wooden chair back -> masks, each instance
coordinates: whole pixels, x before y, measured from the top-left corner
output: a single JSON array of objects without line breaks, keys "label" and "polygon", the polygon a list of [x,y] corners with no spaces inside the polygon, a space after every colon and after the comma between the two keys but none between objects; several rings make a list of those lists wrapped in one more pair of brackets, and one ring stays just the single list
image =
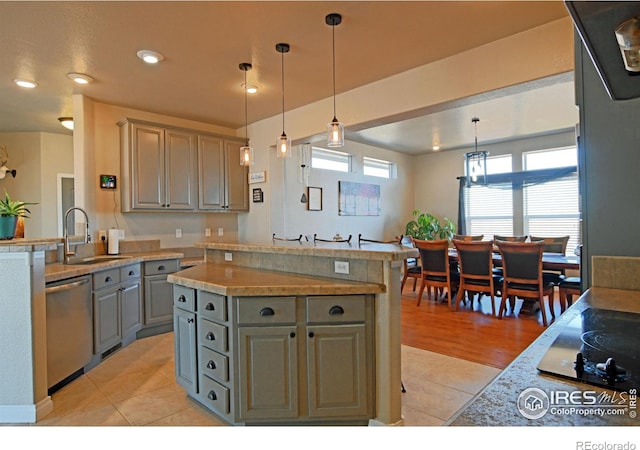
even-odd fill
[{"label": "wooden chair back", "polygon": [[[493,255],[494,245],[493,241],[463,241],[454,239],[453,242],[457,252],[460,272],[460,285],[456,299],[456,311],[466,291],[467,292],[473,308],[473,298],[476,293],[483,293],[490,294],[492,310],[494,315],[496,314],[494,297],[496,290],[494,285],[493,262]],[[477,301],[480,302],[480,296]]]},{"label": "wooden chair back", "polygon": [[494,240],[504,241],[509,242],[526,242],[526,241],[528,237],[527,235],[521,236],[506,236],[494,235]]},{"label": "wooden chair back", "polygon": [[544,244],[544,252],[553,253],[566,254],[566,250],[567,246],[570,236],[550,237],[542,237],[530,236],[530,242],[537,242],[542,241]]},{"label": "wooden chair back", "polygon": [[453,240],[464,241],[482,241],[484,237],[484,235],[465,235],[455,234],[453,238]]},{"label": "wooden chair back", "polygon": [[449,274],[449,256],[448,252],[449,246],[449,241],[445,239],[432,241],[424,240],[414,239],[414,244],[420,254],[423,275],[427,275],[444,276]]}]

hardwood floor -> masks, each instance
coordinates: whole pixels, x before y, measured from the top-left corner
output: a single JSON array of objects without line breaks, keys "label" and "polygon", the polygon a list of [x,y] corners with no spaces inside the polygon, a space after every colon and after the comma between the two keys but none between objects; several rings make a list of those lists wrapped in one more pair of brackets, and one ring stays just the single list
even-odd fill
[{"label": "hardwood floor", "polygon": [[[402,344],[502,369],[527,347],[544,331],[540,311],[532,314],[518,314],[522,301],[517,299],[515,308],[516,314],[506,313],[502,320],[492,316],[489,296],[483,297],[479,306],[477,300],[473,302],[473,311],[468,300],[466,305],[462,304],[457,312],[449,310],[447,302],[441,303],[427,297],[425,292],[420,307],[416,306],[419,283],[416,292],[412,292],[412,283],[408,282],[403,292],[401,310],[402,336]],[[556,293],[556,318],[560,314]],[[496,311],[498,308],[500,299],[496,297]]]}]

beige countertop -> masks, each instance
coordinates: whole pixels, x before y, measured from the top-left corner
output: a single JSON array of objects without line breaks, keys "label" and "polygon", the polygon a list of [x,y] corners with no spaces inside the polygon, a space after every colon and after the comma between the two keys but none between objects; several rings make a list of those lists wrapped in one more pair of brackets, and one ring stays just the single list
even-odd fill
[{"label": "beige countertop", "polygon": [[[554,426],[601,426],[640,425],[640,419],[632,416],[630,407],[624,415],[568,414],[553,414],[549,412],[539,419],[526,419],[517,409],[518,396],[527,388],[538,388],[547,393],[554,391],[595,391],[599,395],[604,394],[621,401],[620,393],[577,381],[556,377],[538,372],[536,367],[550,346],[566,325],[586,308],[593,307],[637,313],[640,312],[640,291],[592,287],[548,328],[481,392],[453,417],[447,424],[465,426],[520,426],[531,425]],[[510,326],[509,321],[517,318],[504,319],[504,326]]]},{"label": "beige countertop", "polygon": [[329,278],[318,277],[237,266],[207,263],[195,266],[168,276],[168,281],[180,285],[223,295],[247,296],[292,295],[324,295],[375,294],[385,292],[385,286],[381,284],[360,282]]},{"label": "beige countertop", "polygon": [[[60,262],[45,265],[45,281],[46,283],[88,274],[107,269],[124,266],[129,264],[166,259],[181,259],[184,255],[178,252],[158,250],[160,251],[141,252],[116,255],[123,258],[120,259],[107,261],[97,262],[93,264],[84,265],[64,264]],[[111,255],[101,255],[105,257]]]}]

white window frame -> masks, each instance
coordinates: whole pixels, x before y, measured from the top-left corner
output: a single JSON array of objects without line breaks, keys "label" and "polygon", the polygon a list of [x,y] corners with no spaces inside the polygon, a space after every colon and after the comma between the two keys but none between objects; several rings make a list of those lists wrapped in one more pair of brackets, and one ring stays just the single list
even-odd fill
[{"label": "white window frame", "polygon": [[348,153],[316,147],[312,147],[311,154],[311,167],[314,169],[320,169],[348,173],[352,171],[352,156]]},{"label": "white window frame", "polygon": [[395,171],[395,164],[389,161],[363,156],[363,174],[367,176],[390,179],[394,177]]}]

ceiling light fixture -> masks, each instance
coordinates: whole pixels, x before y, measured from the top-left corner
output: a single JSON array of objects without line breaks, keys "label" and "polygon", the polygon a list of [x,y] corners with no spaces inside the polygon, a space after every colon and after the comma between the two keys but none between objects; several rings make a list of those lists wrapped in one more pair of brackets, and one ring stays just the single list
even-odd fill
[{"label": "ceiling light fixture", "polygon": [[85,74],[72,72],[67,74],[68,77],[77,84],[82,85],[86,85],[94,81],[93,78]]},{"label": "ceiling light fixture", "polygon": [[332,65],[333,69],[333,110],[334,114],[331,122],[327,124],[327,143],[328,147],[344,147],[344,128],[342,123],[337,120],[336,115],[336,103],[335,99],[336,95],[335,80],[335,27],[341,23],[342,18],[340,14],[334,13],[326,15],[325,20],[326,24],[332,26],[332,49],[333,61]]},{"label": "ceiling light fixture", "polygon": [[59,117],[58,119],[62,126],[70,130],[74,130],[74,122],[72,117]]},{"label": "ceiling light fixture", "polygon": [[487,171],[486,160],[488,152],[486,151],[478,151],[477,136],[477,123],[481,120],[475,116],[472,120],[475,127],[475,150],[472,152],[465,153],[466,179],[466,186],[470,187],[472,182],[477,184],[479,175],[483,177],[482,184],[487,185]]},{"label": "ceiling light fixture", "polygon": [[635,73],[640,72],[640,15],[627,20],[619,25],[615,30],[617,40],[622,56],[626,70]]},{"label": "ceiling light fixture", "polygon": [[149,50],[141,50],[137,52],[137,56],[141,59],[146,63],[151,64],[156,64],[164,59],[163,55],[157,52]]},{"label": "ceiling light fixture", "polygon": [[[254,164],[254,149],[249,146],[249,142],[247,130],[248,126],[247,111],[247,96],[248,90],[244,89],[245,122],[245,145],[240,148],[240,166],[250,166]],[[244,71],[244,84],[246,87],[247,72],[253,66],[249,63],[241,63],[239,66],[240,70]]]},{"label": "ceiling light fixture", "polygon": [[15,84],[21,87],[25,88],[32,89],[38,86],[38,83],[34,81],[25,79],[19,79],[17,78],[13,80]]},{"label": "ceiling light fixture", "polygon": [[258,85],[248,84],[246,82],[241,85],[245,91],[249,94],[254,94],[258,92]]},{"label": "ceiling light fixture", "polygon": [[290,48],[289,44],[285,43],[278,43],[275,47],[278,52],[281,53],[282,79],[282,124],[283,128],[282,135],[278,138],[277,145],[277,157],[284,158],[290,158],[292,153],[291,144],[291,140],[287,136],[285,132],[285,105],[284,101],[285,95],[284,70],[284,53],[289,52]]}]

